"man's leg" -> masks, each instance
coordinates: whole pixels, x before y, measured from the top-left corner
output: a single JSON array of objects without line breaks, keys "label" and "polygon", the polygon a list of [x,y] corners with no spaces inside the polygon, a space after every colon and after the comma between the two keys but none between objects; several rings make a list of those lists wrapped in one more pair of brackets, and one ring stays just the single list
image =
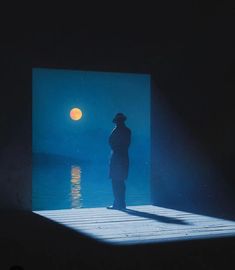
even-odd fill
[{"label": "man's leg", "polygon": [[119,206],[122,208],[126,208],[125,195],[126,189],[125,185],[125,181],[123,180],[122,179],[119,183]]},{"label": "man's leg", "polygon": [[125,198],[125,181],[120,179],[112,179],[112,185],[113,189],[114,201],[113,206],[117,208],[124,208],[126,207]]},{"label": "man's leg", "polygon": [[119,194],[118,189],[118,184],[117,180],[113,179],[112,180],[112,187],[114,199],[113,206],[114,208],[118,208],[118,206],[119,200],[118,202],[119,197],[118,194],[119,196],[118,192]]}]

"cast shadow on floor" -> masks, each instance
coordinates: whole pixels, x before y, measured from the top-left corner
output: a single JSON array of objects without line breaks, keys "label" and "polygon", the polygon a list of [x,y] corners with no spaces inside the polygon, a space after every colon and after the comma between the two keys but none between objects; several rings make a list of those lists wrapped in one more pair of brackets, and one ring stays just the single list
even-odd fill
[{"label": "cast shadow on floor", "polygon": [[134,210],[126,208],[125,210],[121,210],[124,212],[130,215],[132,215],[145,218],[147,219],[151,219],[159,222],[166,223],[182,225],[189,225],[191,224],[183,220],[171,217],[164,216],[155,214],[153,214],[145,212]]}]

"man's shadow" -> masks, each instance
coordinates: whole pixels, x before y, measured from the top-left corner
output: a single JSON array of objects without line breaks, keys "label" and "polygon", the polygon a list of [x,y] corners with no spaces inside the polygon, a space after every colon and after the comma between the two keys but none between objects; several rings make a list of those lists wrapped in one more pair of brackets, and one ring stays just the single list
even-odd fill
[{"label": "man's shadow", "polygon": [[146,218],[147,219],[152,219],[159,222],[174,224],[185,225],[189,225],[191,224],[187,222],[176,218],[163,216],[155,214],[147,213],[148,212],[143,212],[126,208],[125,210],[121,210],[124,212],[130,215],[132,215]]}]

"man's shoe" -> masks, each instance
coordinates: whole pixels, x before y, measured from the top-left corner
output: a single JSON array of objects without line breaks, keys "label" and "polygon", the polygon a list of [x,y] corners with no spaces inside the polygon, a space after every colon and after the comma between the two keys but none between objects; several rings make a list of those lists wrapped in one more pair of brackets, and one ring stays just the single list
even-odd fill
[{"label": "man's shoe", "polygon": [[107,209],[109,209],[113,210],[118,209],[118,208],[112,205],[110,206],[108,206]]}]

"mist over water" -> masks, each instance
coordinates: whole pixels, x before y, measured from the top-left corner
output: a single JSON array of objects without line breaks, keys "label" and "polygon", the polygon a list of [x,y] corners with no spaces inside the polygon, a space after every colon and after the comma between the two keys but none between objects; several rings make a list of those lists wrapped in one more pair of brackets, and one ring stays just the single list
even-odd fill
[{"label": "mist over water", "polygon": [[[108,167],[109,166],[95,163],[79,164],[67,159],[56,160],[56,158],[51,159],[49,163],[45,163],[46,157],[38,157],[34,156],[34,164],[33,177],[34,181],[33,196],[33,210],[66,209],[88,207],[103,207],[112,204],[113,199],[110,179],[108,179]],[[147,164],[141,168],[139,172],[135,171],[130,172],[129,178],[126,183],[127,187],[127,204],[130,205],[146,204],[150,203],[150,190],[149,181],[146,181],[146,175],[148,175],[148,166]],[[133,167],[136,164],[132,164]]]}]

